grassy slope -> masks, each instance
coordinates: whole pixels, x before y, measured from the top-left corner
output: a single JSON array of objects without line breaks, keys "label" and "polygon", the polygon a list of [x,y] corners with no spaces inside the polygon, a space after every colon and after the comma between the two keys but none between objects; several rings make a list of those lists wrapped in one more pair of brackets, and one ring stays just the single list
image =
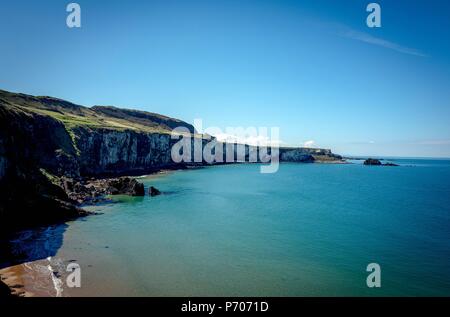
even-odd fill
[{"label": "grassy slope", "polygon": [[[120,131],[129,130],[151,133],[170,133],[172,129],[165,123],[169,122],[172,124],[176,123],[187,124],[179,120],[166,117],[161,115],[140,111],[136,111],[137,114],[145,114],[151,118],[155,118],[155,122],[150,119],[144,120],[138,117],[128,116],[124,119],[119,116],[113,116],[101,111],[104,108],[114,111],[120,112],[121,109],[110,107],[95,107],[92,109],[87,107],[76,105],[66,101],[49,97],[37,97],[21,94],[12,93],[0,90],[0,105],[6,106],[12,110],[24,112],[30,114],[36,113],[49,116],[63,122],[69,132],[74,128],[80,126],[95,129],[99,128],[116,130]],[[132,113],[134,111],[128,110]]]}]

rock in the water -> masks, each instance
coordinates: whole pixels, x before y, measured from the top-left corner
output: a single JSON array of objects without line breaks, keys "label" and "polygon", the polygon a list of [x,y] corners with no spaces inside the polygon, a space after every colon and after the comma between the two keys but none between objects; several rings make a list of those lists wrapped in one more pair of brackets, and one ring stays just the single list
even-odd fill
[{"label": "rock in the water", "polygon": [[145,194],[144,185],[133,178],[127,177],[120,177],[122,178],[111,179],[107,181],[107,189],[112,195],[123,194],[135,196],[144,196]]},{"label": "rock in the water", "polygon": [[390,162],[382,164],[381,161],[377,159],[368,158],[368,159],[364,161],[364,165],[382,166],[398,166],[397,164]]},{"label": "rock in the water", "polygon": [[381,166],[382,164],[380,160],[376,159],[368,158],[368,159],[364,161],[364,165],[368,165]]},{"label": "rock in the water", "polygon": [[145,192],[144,185],[133,178],[127,177],[119,177],[121,178],[103,179],[94,179],[90,180],[86,179],[80,179],[76,180],[64,178],[61,185],[71,200],[79,204],[94,203],[102,201],[107,201],[106,195],[119,195],[119,194],[135,196],[144,196]]},{"label": "rock in the water", "polygon": [[145,196],[145,192],[144,185],[142,183],[136,182],[135,186],[134,184],[133,187],[131,196]]},{"label": "rock in the water", "polygon": [[151,186],[149,189],[149,192],[150,196],[156,196],[161,194],[161,192],[157,189],[155,187]]}]

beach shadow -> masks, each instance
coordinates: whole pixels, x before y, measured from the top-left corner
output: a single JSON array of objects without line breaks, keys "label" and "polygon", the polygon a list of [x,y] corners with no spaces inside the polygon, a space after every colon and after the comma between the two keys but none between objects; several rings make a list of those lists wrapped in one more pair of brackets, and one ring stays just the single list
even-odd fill
[{"label": "beach shadow", "polygon": [[45,259],[49,257],[55,256],[60,247],[62,246],[64,233],[69,225],[65,224],[57,224],[34,229],[21,231],[14,234],[10,237],[1,241],[0,242],[0,269],[11,266],[33,261]]}]

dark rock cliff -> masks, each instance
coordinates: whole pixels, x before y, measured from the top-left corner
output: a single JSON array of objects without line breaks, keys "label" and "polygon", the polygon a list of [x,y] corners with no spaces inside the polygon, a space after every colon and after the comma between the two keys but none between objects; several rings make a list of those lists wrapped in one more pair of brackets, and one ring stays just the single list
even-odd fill
[{"label": "dark rock cliff", "polygon": [[75,175],[79,173],[70,138],[61,123],[45,116],[31,116],[23,112],[0,106],[0,234],[7,229],[14,229],[20,226],[26,226],[62,220],[84,214],[82,210],[70,203],[64,190],[55,182],[47,171],[57,174],[69,173]]}]

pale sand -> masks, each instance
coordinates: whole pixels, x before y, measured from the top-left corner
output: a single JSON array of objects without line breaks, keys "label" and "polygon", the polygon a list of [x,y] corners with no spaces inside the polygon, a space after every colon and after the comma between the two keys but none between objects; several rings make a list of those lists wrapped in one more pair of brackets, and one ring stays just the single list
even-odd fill
[{"label": "pale sand", "polygon": [[46,259],[11,266],[6,268],[0,269],[0,275],[3,283],[5,283],[10,289],[13,295],[24,297],[53,297],[60,295],[55,288],[53,273],[51,269],[50,262]]},{"label": "pale sand", "polygon": [[166,169],[168,170],[161,170],[155,173],[150,174],[146,175],[144,175],[136,177],[136,179],[154,179],[162,177],[172,173],[176,171],[177,170],[170,170]]}]

